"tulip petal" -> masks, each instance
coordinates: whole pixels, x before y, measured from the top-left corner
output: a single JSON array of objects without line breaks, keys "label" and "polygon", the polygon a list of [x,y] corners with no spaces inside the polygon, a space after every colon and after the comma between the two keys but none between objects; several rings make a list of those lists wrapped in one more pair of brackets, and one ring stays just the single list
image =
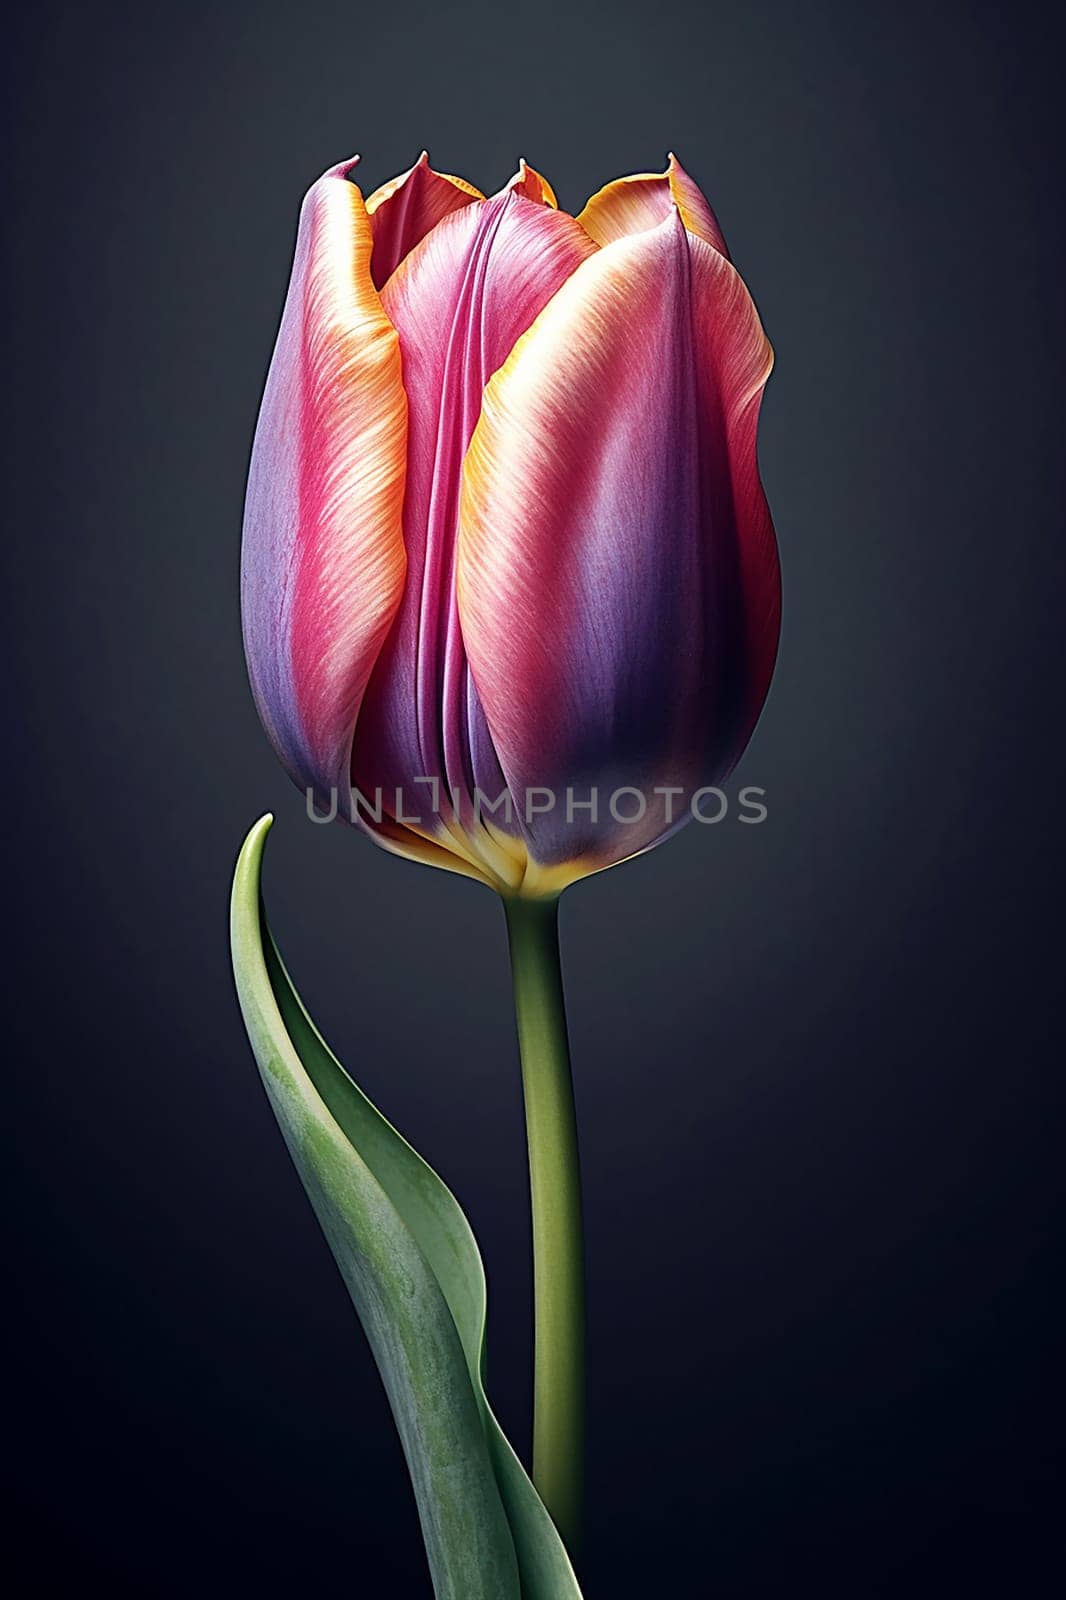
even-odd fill
[{"label": "tulip petal", "polygon": [[557,209],[557,200],[554,190],[543,176],[525,162],[524,158],[520,158],[518,171],[508,184],[507,189],[535,202],[544,204]]},{"label": "tulip petal", "polygon": [[[504,784],[468,668],[455,603],[454,566],[462,460],[479,415],[484,385],[548,301],[595,247],[570,216],[507,191],[490,200],[461,210],[441,222],[390,279],[382,303],[399,334],[409,411],[408,473],[403,513],[408,572],[403,604],[371,678],[357,730],[352,763],[353,782],[365,794],[380,789],[386,797],[417,775],[425,781],[419,815],[434,814],[449,837],[461,835],[462,807],[452,794],[470,797],[476,787],[495,800]],[[510,881],[520,869],[486,826],[464,830],[483,853],[489,870]]]},{"label": "tulip petal", "polygon": [[383,185],[368,198],[366,205],[374,240],[371,271],[374,284],[380,289],[400,263],[437,223],[453,212],[483,197],[479,191],[464,180],[434,171],[430,166],[427,153],[423,152],[418,161],[409,171]]},{"label": "tulip petal", "polygon": [[[557,866],[556,883],[635,853],[662,838],[696,785],[713,783],[735,764],[754,726],[772,675],[779,625],[779,575],[773,528],[759,479],[755,449],[757,415],[772,355],[745,285],[721,252],[687,233],[676,212],[658,227],[620,240],[585,261],[548,305],[488,387],[464,468],[458,560],[458,603],[466,651],[497,754],[513,794],[541,786],[555,794],[555,808],[527,823],[525,832],[534,863]],[[647,809],[639,821],[622,823],[608,814],[609,797],[621,785],[640,789]],[[563,810],[566,788],[580,805],[592,784],[599,790],[599,814]],[[654,786],[678,786],[680,798],[654,794]],[[618,809],[636,814],[639,801],[630,795]]]},{"label": "tulip petal", "polygon": [[260,716],[289,775],[328,806],[332,788],[346,798],[352,731],[370,671],[402,596],[405,565],[401,523],[405,464],[406,412],[398,339],[370,279],[371,231],[360,190],[346,178],[353,161],[332,169],[311,188],[304,201],[289,289],[262,402],[249,469],[242,556],[242,606],[246,656]]},{"label": "tulip petal", "polygon": [[640,174],[622,178],[607,185],[591,197],[577,219],[593,239],[604,246],[630,234],[656,227],[668,217],[672,206],[676,206],[687,229],[713,246],[728,259],[729,253],[716,217],[699,187],[671,153],[664,174]]}]

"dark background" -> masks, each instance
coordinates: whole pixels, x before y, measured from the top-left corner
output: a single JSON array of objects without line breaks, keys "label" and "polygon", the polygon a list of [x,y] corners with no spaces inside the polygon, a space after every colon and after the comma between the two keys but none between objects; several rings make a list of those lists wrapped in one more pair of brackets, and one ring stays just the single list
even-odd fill
[{"label": "dark background", "polygon": [[1062,631],[1061,241],[1052,142],[1061,114],[1059,28],[1027,5],[714,3],[477,5],[183,4],[39,5],[8,24],[7,205],[13,340],[5,371],[10,762],[5,840],[7,1100],[21,1354],[10,1369],[21,1428],[6,1496],[34,1565],[27,1595],[102,1580],[113,1595],[317,1593],[426,1597],[429,1586],[401,1454],[368,1352],[261,1093],[231,990],[225,929],[229,872],[244,829],[267,807],[278,814],[266,868],[272,916],[298,983],[343,1060],[457,1190],[481,1238],[491,1276],[494,1394],[517,1442],[528,1430],[528,1243],[517,1069],[500,910],[484,889],[390,859],[342,828],[312,828],[259,730],[244,677],[236,602],[239,525],[246,455],[286,280],[300,194],[322,169],[359,148],[368,189],[428,149],[437,163],[491,189],[526,155],[572,207],[614,174],[657,167],[673,147],[709,192],[777,349],[760,450],[782,547],[786,617],[776,683],[739,777],[769,791],[765,826],[700,828],[566,896],[563,930],[584,1149],[591,1270],[591,1517],[583,1577],[590,1600],[669,1594],[875,1596],[1035,1593],[1056,1533],[1053,1298],[1061,1102],[1050,1028],[1061,979],[1055,886],[1062,769],[1050,688]]}]

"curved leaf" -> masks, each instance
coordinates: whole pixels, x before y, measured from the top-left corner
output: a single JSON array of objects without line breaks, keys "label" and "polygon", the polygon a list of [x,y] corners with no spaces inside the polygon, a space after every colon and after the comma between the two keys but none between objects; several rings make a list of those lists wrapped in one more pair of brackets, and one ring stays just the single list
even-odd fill
[{"label": "curved leaf", "polygon": [[485,1272],[469,1222],[449,1189],[358,1088],[325,1044],[298,997],[265,924],[259,889],[262,852],[272,819],[268,814],[251,829],[238,859],[232,896],[231,933],[235,978],[244,1020],[273,1109],[366,1332],[388,1394],[411,1473],[437,1600],[582,1600],[560,1536],[489,1407],[483,1381],[486,1302]]}]

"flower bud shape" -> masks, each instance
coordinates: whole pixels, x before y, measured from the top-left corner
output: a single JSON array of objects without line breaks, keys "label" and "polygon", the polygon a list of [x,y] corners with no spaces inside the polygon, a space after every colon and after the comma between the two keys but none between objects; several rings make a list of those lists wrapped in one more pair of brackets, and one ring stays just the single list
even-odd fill
[{"label": "flower bud shape", "polygon": [[299,787],[396,853],[472,875],[506,894],[552,896],[572,881],[655,845],[688,817],[692,795],[729,774],[750,738],[770,684],[779,635],[780,587],[776,542],[755,459],[758,411],[773,355],[709,204],[672,155],[665,173],[626,177],[601,189],[575,218],[558,209],[551,186],[527,164],[490,199],[461,179],[434,172],[426,157],[364,200],[347,161],[324,174],[304,198],[290,284],[253,443],[244,522],[242,593],[245,646],[258,712],[281,760]]}]

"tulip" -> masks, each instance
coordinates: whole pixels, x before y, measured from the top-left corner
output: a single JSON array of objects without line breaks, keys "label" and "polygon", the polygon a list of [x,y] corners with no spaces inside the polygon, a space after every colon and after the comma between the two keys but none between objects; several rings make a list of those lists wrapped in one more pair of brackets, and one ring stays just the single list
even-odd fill
[{"label": "tulip", "polygon": [[779,633],[779,574],[774,536],[755,461],[756,424],[772,352],[707,201],[673,156],[664,174],[624,178],[599,191],[575,219],[558,209],[550,185],[526,165],[491,199],[460,179],[433,172],[426,157],[364,201],[346,161],[314,183],[303,204],[292,277],[253,446],[245,519],[243,597],[246,651],[259,713],[283,763],[299,786],[395,852],[481,878],[506,895],[554,897],[567,883],[655,845],[687,818],[692,793],[727,776],[747,744],[769,686]]},{"label": "tulip", "polygon": [[293,780],[393,852],[480,878],[503,894],[509,923],[529,1136],[537,1310],[533,1479],[569,1542],[578,1525],[583,1322],[577,1149],[554,906],[565,885],[657,844],[686,819],[691,796],[729,774],[749,741],[768,689],[778,641],[780,598],[776,543],[755,457],[758,410],[773,356],[709,203],[672,155],[665,172],[624,178],[602,188],[575,218],[560,210],[548,182],[526,165],[491,199],[461,179],[433,171],[426,157],[364,200],[346,161],[315,182],[303,202],[292,275],[254,440],[246,502],[242,586],[245,645],[253,689],[264,726]]}]

